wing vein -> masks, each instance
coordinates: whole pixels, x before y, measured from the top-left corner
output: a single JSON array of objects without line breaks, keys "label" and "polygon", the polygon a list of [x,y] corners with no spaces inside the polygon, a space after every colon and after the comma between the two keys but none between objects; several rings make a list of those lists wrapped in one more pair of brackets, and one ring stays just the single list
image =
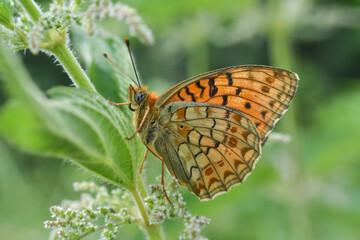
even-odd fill
[{"label": "wing vein", "polygon": [[[293,94],[289,94],[278,88],[264,82],[249,78],[241,77],[242,78],[238,77],[234,77],[234,79],[238,79],[239,80],[244,79],[242,80],[247,80],[263,84],[278,91],[283,93],[291,97],[292,95],[293,97]],[[218,85],[214,84],[217,86],[225,86],[229,87],[229,85]],[[242,86],[238,86],[234,85],[237,87],[241,87]],[[293,87],[296,89],[294,86]]]},{"label": "wing vein", "polygon": [[[194,155],[190,148],[187,146],[189,150],[190,151],[195,163],[196,163],[196,166],[199,170],[200,175],[203,183],[204,183],[204,186],[206,186],[203,175],[202,174],[201,170],[195,158],[194,159]],[[190,181],[190,179],[192,175],[191,171],[190,173],[190,177],[187,177],[187,179],[188,183],[191,187],[192,188],[194,193],[195,193],[195,190],[192,185]],[[180,164],[182,167],[186,175],[187,176],[185,167],[184,166],[180,158]],[[210,199],[211,197],[211,196],[207,188],[207,187],[205,188],[209,197]],[[171,145],[174,149],[174,143],[173,141],[169,141],[171,142]],[[174,135],[178,136],[177,134],[172,131],[171,131]],[[184,143],[181,143],[186,145],[185,141]],[[196,188],[198,187],[196,186],[195,186]],[[177,155],[179,156],[178,153]],[[181,137],[180,135],[179,137]]]},{"label": "wing vein", "polygon": [[[284,81],[277,77],[275,77],[266,72],[262,71],[256,71],[252,70],[252,72],[263,73],[266,75],[271,77],[281,82],[289,85],[296,88],[297,86],[297,84],[294,85],[290,83],[288,83]],[[294,79],[292,77],[281,74],[283,77],[287,77],[292,80]],[[244,70],[242,71],[234,71],[234,73],[245,72],[247,71]],[[235,76],[235,77],[232,78],[239,78]],[[252,80],[254,79],[250,79],[248,80]],[[288,72],[290,71],[285,70]],[[246,79],[248,78],[243,78]],[[296,80],[297,82],[297,79]]]},{"label": "wing vein", "polygon": [[[224,187],[227,192],[227,190],[226,185],[224,183],[221,178],[219,173],[218,173],[217,169],[214,164],[205,153],[199,146],[200,151],[205,155],[209,162],[212,166],[216,173],[221,183]],[[206,188],[208,188],[204,180],[203,178],[204,185],[206,186]],[[192,151],[190,149],[191,154],[192,152],[193,158],[194,156],[194,155]],[[194,158],[194,160],[198,166],[196,159]],[[201,170],[199,167],[200,172],[201,174]],[[207,190],[207,192],[209,192],[208,189]],[[191,144],[190,142],[189,144]],[[194,145],[193,143],[192,145]]]},{"label": "wing vein", "polygon": [[[269,110],[275,114],[280,115],[277,112],[263,105],[258,102],[255,101],[248,98],[238,96],[229,94],[224,94],[226,95],[218,95],[215,97],[207,99],[209,100],[204,101],[204,103],[208,103],[208,101],[213,100],[215,98],[221,97],[224,96],[232,96],[237,97],[243,99],[245,99],[249,101],[257,104],[263,107],[268,110]],[[234,109],[238,111],[240,110],[233,108]],[[232,108],[232,107],[227,106],[227,107]],[[256,108],[254,108],[258,110],[260,109]]]},{"label": "wing vein", "polygon": [[[249,146],[249,147],[253,148],[252,144],[251,146],[249,141],[245,141],[237,136],[233,135],[234,134],[229,133],[226,131],[221,130],[217,129],[212,129],[213,131],[217,131],[230,136],[234,137],[238,139],[242,142]],[[206,127],[196,126],[196,128],[206,129],[210,129]],[[251,143],[254,143],[255,146],[255,142],[253,140]],[[213,137],[210,136],[206,136],[211,138]],[[200,134],[202,133],[197,132]]]}]

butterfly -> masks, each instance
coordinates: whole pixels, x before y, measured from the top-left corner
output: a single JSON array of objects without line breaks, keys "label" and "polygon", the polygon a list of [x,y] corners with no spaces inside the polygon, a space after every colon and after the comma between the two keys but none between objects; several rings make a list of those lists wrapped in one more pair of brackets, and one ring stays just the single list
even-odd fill
[{"label": "butterfly", "polygon": [[[188,79],[177,84],[159,96],[143,87],[138,80],[135,87],[130,85],[128,91],[128,103],[111,103],[117,105],[128,105],[129,109],[134,112],[134,123],[136,130],[129,140],[138,134],[147,149],[140,168],[140,172],[149,150],[162,161],[162,184],[166,198],[171,202],[165,191],[164,182],[164,164],[172,176],[176,178],[180,184],[184,186],[202,200],[207,200],[227,191],[234,186],[243,182],[252,171],[260,157],[262,148],[269,134],[275,125],[287,110],[297,89],[299,79],[296,73],[279,68],[257,65],[227,67],[208,72]],[[132,60],[128,39],[127,42],[129,53]]]}]

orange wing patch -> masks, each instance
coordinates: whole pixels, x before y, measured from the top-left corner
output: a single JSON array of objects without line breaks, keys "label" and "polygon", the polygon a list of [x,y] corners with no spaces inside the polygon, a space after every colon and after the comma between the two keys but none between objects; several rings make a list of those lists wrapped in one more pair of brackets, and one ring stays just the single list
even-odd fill
[{"label": "orange wing patch", "polygon": [[186,85],[176,91],[164,101],[163,106],[169,103],[181,101],[190,102],[207,103],[225,106],[235,109],[243,113],[247,116],[254,122],[262,140],[263,143],[278,120],[286,111],[296,91],[298,78],[296,74],[286,70],[275,68],[260,66],[246,66],[244,67],[235,67],[222,69],[195,78]]}]

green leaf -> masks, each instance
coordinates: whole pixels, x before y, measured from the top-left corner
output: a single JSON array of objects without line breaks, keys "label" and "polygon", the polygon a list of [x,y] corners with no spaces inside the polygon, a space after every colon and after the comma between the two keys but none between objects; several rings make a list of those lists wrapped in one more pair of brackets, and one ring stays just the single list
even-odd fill
[{"label": "green leaf", "polygon": [[12,7],[9,2],[0,2],[0,24],[1,24],[7,28],[11,30],[15,29],[14,28],[13,21],[12,22],[13,11]]},{"label": "green leaf", "polygon": [[39,154],[59,157],[67,159],[83,167],[95,175],[109,182],[128,188],[134,188],[138,167],[138,161],[143,153],[144,147],[139,139],[128,141],[124,139],[134,131],[129,117],[107,102],[101,95],[81,89],[66,87],[59,87],[52,89],[49,93],[52,98],[47,98],[33,83],[20,62],[15,56],[6,53],[0,48],[0,72],[11,98],[0,111],[0,134],[23,149]]},{"label": "green leaf", "polygon": [[[74,46],[82,56],[87,66],[89,77],[94,85],[98,92],[108,100],[119,103],[126,102],[128,101],[127,96],[128,88],[132,81],[111,64],[107,59],[103,57],[103,53],[107,53],[108,55],[120,68],[134,79],[135,79],[134,73],[127,48],[123,41],[118,39],[104,31],[90,38],[86,37],[85,33],[78,27],[74,27],[72,32],[74,40]],[[132,115],[132,112],[128,111],[127,107],[124,107],[120,110],[124,110],[125,114]]]}]

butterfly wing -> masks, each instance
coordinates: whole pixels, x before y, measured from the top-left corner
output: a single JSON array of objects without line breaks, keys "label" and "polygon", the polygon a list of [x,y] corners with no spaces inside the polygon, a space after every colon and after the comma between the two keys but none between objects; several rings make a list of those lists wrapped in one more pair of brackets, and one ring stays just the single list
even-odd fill
[{"label": "butterfly wing", "polygon": [[182,185],[187,186],[189,190],[195,193],[202,200],[210,199],[220,193],[228,191],[232,186],[241,183],[245,178],[253,169],[257,160],[261,154],[261,140],[254,123],[246,116],[238,111],[227,107],[205,103],[176,102],[168,104],[161,110],[159,120],[160,129],[158,137],[155,141],[154,146],[156,150],[164,159],[166,165],[171,174],[177,178]]},{"label": "butterfly wing", "polygon": [[297,88],[298,76],[294,73],[284,69],[265,66],[249,65],[251,66],[239,66],[224,68],[193,77],[176,85],[160,96],[154,107],[157,108],[163,107],[172,102],[177,102],[181,101],[188,102],[207,103],[229,107],[240,111],[250,118],[255,124],[263,144],[266,138],[276,123],[287,110]]}]

